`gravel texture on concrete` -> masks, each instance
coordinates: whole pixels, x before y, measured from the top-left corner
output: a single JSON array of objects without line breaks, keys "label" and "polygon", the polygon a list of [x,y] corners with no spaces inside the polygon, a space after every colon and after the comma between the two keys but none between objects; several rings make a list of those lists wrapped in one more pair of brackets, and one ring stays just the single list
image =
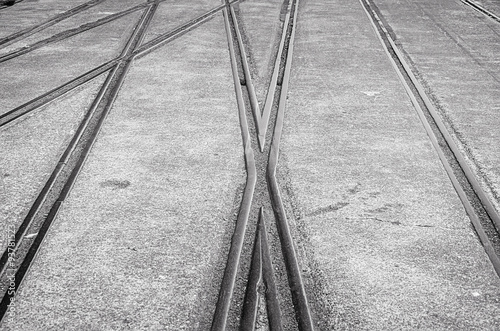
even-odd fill
[{"label": "gravel texture on concrete", "polygon": [[194,1],[167,1],[160,4],[151,22],[143,42],[147,42],[167,32],[169,32],[182,25],[192,20],[214,8],[222,4],[220,0],[196,0]]},{"label": "gravel texture on concrete", "polygon": [[316,2],[301,1],[279,170],[280,182],[295,223],[309,298],[321,330],[399,330],[414,329],[437,330],[494,330],[500,328],[499,307],[500,282],[476,237],[462,206],[374,30],[359,1]]},{"label": "gravel texture on concrete", "polygon": [[120,55],[121,50],[128,40],[134,23],[140,16],[140,12],[134,12],[124,17],[60,41],[49,44],[13,59],[0,63],[0,86],[10,87],[0,90],[0,113],[4,113],[29,101],[33,98],[49,91]]},{"label": "gravel texture on concrete", "polygon": [[87,2],[88,0],[56,1],[52,0],[39,0],[35,2],[37,10],[33,10],[33,1],[17,1],[15,6],[7,7],[0,11],[0,22],[2,22],[2,29],[0,29],[0,38],[2,38],[17,32],[20,30],[39,24],[55,16]]},{"label": "gravel texture on concrete", "polygon": [[[96,95],[104,79],[102,75],[71,92],[63,98],[54,101],[42,108],[2,128],[0,134],[0,228],[11,226],[18,227],[28,212],[31,206],[48,179],[77,128]],[[3,251],[7,244],[7,240],[0,240],[0,247]],[[2,235],[7,234],[3,230]]]},{"label": "gravel texture on concrete", "polygon": [[[52,37],[58,34],[65,34],[67,30],[78,29],[97,22],[119,12],[123,11],[136,5],[144,4],[147,2],[143,0],[111,1],[102,0],[98,1],[93,1],[94,5],[89,7],[39,31],[34,34],[16,41],[9,43],[0,50],[1,54],[19,49]],[[19,24],[12,21],[17,18],[17,15],[4,15],[6,24]],[[29,8],[25,9],[30,12],[35,12],[39,10],[40,3],[37,3],[36,10]],[[31,24],[24,24],[19,30],[31,28]],[[52,0],[52,6],[56,7],[61,2]],[[19,12],[16,6],[15,14]],[[73,8],[77,8],[77,2]]]},{"label": "gravel texture on concrete", "polygon": [[498,17],[500,17],[500,4],[498,1],[494,0],[482,0],[480,1],[476,0],[474,1],[470,1],[472,2],[479,5],[485,9],[492,13]]},{"label": "gravel texture on concrete", "polygon": [[199,28],[134,62],[110,114],[69,197],[47,236],[43,246],[22,285],[13,319],[6,318],[5,330],[178,330],[209,329],[245,177],[241,138],[222,15],[220,14]]},{"label": "gravel texture on concrete", "polygon": [[394,32],[399,44],[413,64],[415,71],[423,83],[431,91],[431,96],[450,132],[468,159],[470,165],[499,213],[500,211],[500,150],[498,146],[500,139],[500,61],[498,55],[500,51],[500,24],[458,1],[442,1],[438,2],[423,0],[401,3],[397,1],[374,1],[380,8],[383,15]]}]

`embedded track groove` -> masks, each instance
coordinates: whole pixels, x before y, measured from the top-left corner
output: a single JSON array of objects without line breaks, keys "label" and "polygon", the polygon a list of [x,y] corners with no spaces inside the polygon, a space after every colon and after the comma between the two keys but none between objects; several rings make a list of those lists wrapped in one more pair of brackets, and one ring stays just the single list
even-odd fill
[{"label": "embedded track groove", "polygon": [[[285,17],[278,50],[263,112],[257,101],[247,60],[247,54],[235,12],[230,3],[226,3],[227,7],[224,11],[225,23],[241,126],[247,166],[247,183],[231,244],[211,330],[225,330],[230,321],[230,313],[235,300],[233,296],[236,286],[245,238],[251,219],[257,223],[253,243],[251,263],[243,301],[239,328],[243,330],[254,324],[257,319],[259,288],[266,288],[264,297],[267,302],[267,315],[268,325],[271,330],[280,330],[284,328],[281,308],[295,313],[294,327],[302,331],[314,329],[314,324],[309,307],[304,284],[301,275],[298,259],[281,198],[276,177],[276,171],[279,152],[279,145],[283,124],[293,52],[293,44],[298,12],[298,1],[287,1],[287,12]],[[267,227],[263,216],[265,207],[270,208],[274,211],[275,225],[279,238],[282,259],[288,281],[288,293],[278,299],[279,293],[275,293],[275,278],[265,232]],[[270,140],[264,140],[269,125],[274,127]],[[260,152],[254,153],[252,143],[258,146]]]},{"label": "embedded track groove", "polygon": [[441,161],[457,193],[465,208],[473,226],[498,276],[500,276],[500,217],[490,199],[481,186],[478,179],[467,163],[465,159],[423,88],[412,72],[411,67],[406,62],[402,53],[397,46],[389,32],[390,28],[386,26],[376,5],[370,0],[359,0],[376,30],[390,60],[414,106]]},{"label": "embedded track groove", "polygon": [[495,14],[474,1],[466,0],[461,0],[462,3],[471,7],[477,11],[494,20],[499,23],[500,23],[500,17]]},{"label": "embedded track groove", "polygon": [[120,13],[146,8],[121,53],[118,57],[101,65],[74,79],[0,116],[0,128],[8,123],[15,125],[15,120],[37,109],[102,74],[108,72],[107,77],[98,94],[89,108],[58,163],[21,224],[17,229],[14,237],[10,239],[7,249],[3,253],[0,259],[0,286],[3,296],[0,305],[0,320],[4,318],[15,295],[39,248],[51,224],[56,217],[60,208],[64,202],[77,178],[108,114],[111,109],[129,69],[135,59],[146,54],[155,48],[171,41],[180,35],[200,26],[218,12],[222,10],[225,6],[219,6],[200,16],[166,33],[146,44],[140,45],[159,4],[166,0],[159,0],[142,5],[133,7]]},{"label": "embedded track groove", "polygon": [[92,0],[85,3],[70,9],[43,22],[28,28],[22,30],[5,37],[0,38],[0,47],[4,47],[14,42],[32,35],[44,29],[73,16],[107,0]]}]

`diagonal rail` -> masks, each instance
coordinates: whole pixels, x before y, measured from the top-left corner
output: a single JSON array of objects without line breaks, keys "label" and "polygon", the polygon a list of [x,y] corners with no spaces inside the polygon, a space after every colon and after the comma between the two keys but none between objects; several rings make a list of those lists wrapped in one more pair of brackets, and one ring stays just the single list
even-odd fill
[{"label": "diagonal rail", "polygon": [[45,21],[31,27],[24,29],[0,39],[0,44],[3,47],[16,41],[25,38],[34,34],[42,30],[55,24],[71,17],[77,14],[101,3],[107,0],[92,0],[75,7],[67,11],[57,15]]},{"label": "diagonal rail", "polygon": [[[0,319],[5,316],[11,303],[15,301],[15,295],[37,252],[39,247],[51,224],[56,217],[60,208],[67,197],[83,165],[112,106],[125,77],[133,60],[132,54],[135,48],[139,45],[152,18],[159,4],[155,2],[147,7],[122,52],[121,56],[122,60],[110,71],[106,80],[101,89],[51,176],[15,235],[15,239],[9,243],[8,248],[0,259],[0,279],[7,280],[8,287],[4,289],[5,293],[0,303]],[[34,223],[38,223],[38,232],[34,239],[27,237],[28,231],[33,227]],[[48,215],[44,218],[40,211],[49,208]],[[57,197],[54,202],[53,196]],[[24,250],[27,254],[22,254]]]},{"label": "diagonal rail", "polygon": [[[500,217],[492,203],[481,186],[478,179],[469,166],[466,161],[431,101],[428,97],[424,89],[412,72],[411,68],[407,63],[378,14],[371,0],[359,0],[371,22],[389,58],[410,98],[445,169],[467,212],[477,234],[498,275],[500,276],[500,253],[495,250],[491,240],[498,240],[500,233]],[[460,182],[443,150],[449,151],[458,165],[474,194],[480,202],[485,213],[476,209],[467,193],[468,189]],[[427,111],[437,130],[433,129],[425,113]],[[487,223],[481,221],[481,214],[487,214]],[[487,233],[484,226],[492,228]],[[419,98],[425,108],[420,106]],[[443,145],[438,137],[442,137]]]}]

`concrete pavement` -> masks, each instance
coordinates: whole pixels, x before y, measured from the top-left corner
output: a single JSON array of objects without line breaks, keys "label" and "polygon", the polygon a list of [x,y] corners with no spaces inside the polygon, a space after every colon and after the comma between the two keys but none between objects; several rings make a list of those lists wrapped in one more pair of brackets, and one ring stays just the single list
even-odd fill
[{"label": "concrete pavement", "polygon": [[[227,22],[219,1],[74,1],[71,7],[83,6],[77,13],[38,32],[0,46],[0,108],[2,115],[115,58],[103,73],[5,125],[0,125],[1,227],[19,227],[114,66],[129,63],[115,99],[102,98],[111,107],[71,189],[15,295],[15,305],[5,315],[0,326],[4,330],[209,330],[226,288],[222,284],[242,220],[246,223],[225,329],[245,329],[240,320],[251,273],[258,271],[255,330],[266,330],[277,315],[283,330],[307,330],[297,307],[296,285],[304,288],[312,328],[319,330],[494,330],[500,328],[499,309],[500,280],[475,233],[470,220],[370,20],[359,0],[326,2],[300,1],[291,39],[280,66],[292,69],[279,80],[263,153],[258,149],[256,128],[262,117],[252,114],[238,48],[244,47],[261,108],[271,83],[283,25],[287,22],[281,1],[249,1],[233,4],[243,39],[243,46],[229,36],[235,55],[229,52]],[[499,27],[456,1],[445,1],[436,9],[432,0],[378,5],[406,55],[436,103],[497,209],[497,138],[496,76],[500,74],[495,58]],[[1,38],[71,9],[57,0],[22,1],[0,12]],[[154,11],[138,49],[165,36],[165,42],[138,58],[118,58],[134,33],[142,33],[140,22]],[[280,196],[278,200],[266,172],[280,115],[284,115],[276,178]],[[185,33],[168,40],[168,32],[213,9],[213,16]],[[263,206],[268,248],[256,240],[258,213]],[[300,283],[293,283],[289,251],[298,262]],[[290,227],[291,247],[284,245],[282,221]],[[37,45],[33,51],[6,58],[26,45]],[[449,32],[434,41],[436,27]],[[269,274],[275,280],[276,293],[273,299]],[[479,42],[467,27],[490,42]],[[4,230],[2,249],[11,244]],[[270,310],[271,301],[278,304],[280,313]],[[253,263],[257,250],[264,264]],[[454,15],[437,15],[452,8]],[[247,192],[253,177],[256,189]],[[243,103],[236,102],[241,89]],[[86,22],[97,26],[85,30]]]}]

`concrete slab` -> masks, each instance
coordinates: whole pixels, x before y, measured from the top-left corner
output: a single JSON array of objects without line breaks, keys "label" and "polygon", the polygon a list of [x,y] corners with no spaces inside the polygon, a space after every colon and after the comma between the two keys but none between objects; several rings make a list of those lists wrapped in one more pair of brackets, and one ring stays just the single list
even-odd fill
[{"label": "concrete slab", "polygon": [[147,42],[155,38],[164,33],[172,31],[177,27],[190,21],[216,7],[222,4],[220,0],[211,0],[181,1],[170,0],[161,3],[157,9],[155,14],[151,22],[145,37],[143,43]]},{"label": "concrete slab", "polygon": [[129,38],[135,24],[140,17],[140,13],[136,12],[125,17],[58,42],[48,44],[43,47],[4,62],[0,62],[0,85],[6,87],[0,90],[0,98],[2,102],[0,106],[0,114],[8,111],[79,76],[92,69],[118,56]]},{"label": "concrete slab", "polygon": [[[450,330],[499,330],[500,282],[482,248],[416,114],[358,0],[320,2],[301,0],[287,109],[277,177],[300,262],[297,273],[302,276],[318,330]],[[15,306],[5,317],[0,328],[10,330],[206,330],[210,329],[245,181],[242,141],[223,19],[220,12],[213,19],[132,63],[119,95],[80,174],[15,297]],[[139,12],[95,30],[0,64],[0,85],[6,101],[3,112],[114,56],[120,51],[138,19]],[[28,203],[46,172],[81,113],[75,111],[69,119],[56,116],[62,108],[83,108],[94,92],[90,90],[64,96],[30,117],[1,128],[0,147],[8,150],[8,158],[0,160],[15,176],[0,176],[0,197],[9,199],[8,218],[23,211],[13,205],[22,200]],[[276,45],[280,24],[280,1],[251,0],[235,5],[251,60],[253,77],[261,80],[261,101],[272,69],[272,50]],[[280,240],[271,209],[265,172],[268,149],[258,152],[254,119],[247,108],[258,178],[252,208],[263,206],[270,250],[262,256],[272,260],[276,284],[284,329],[298,330]],[[215,0],[184,2],[162,1],[149,29],[148,41],[220,4]],[[253,249],[255,225],[250,218],[230,308],[229,329],[238,329]],[[465,25],[447,35],[431,34],[436,41],[433,55],[440,59],[450,49],[437,47],[450,36],[464,36],[465,44],[486,73],[495,69],[494,39],[484,38],[488,48],[471,49],[474,36]],[[108,0],[30,39],[34,41],[145,1]],[[264,309],[271,303],[261,282],[256,325],[265,331],[271,315]],[[36,150],[34,141],[42,127],[53,122],[43,149]],[[40,18],[53,0],[21,1],[22,5],[41,3]],[[40,156],[36,164],[21,164],[28,153]],[[463,16],[461,10],[450,10],[452,21]],[[427,71],[428,75],[441,83],[440,72]],[[423,0],[400,7],[425,6]],[[415,33],[430,34],[414,23]],[[451,75],[458,67],[448,66]],[[457,56],[458,63],[468,62]]]},{"label": "concrete slab", "polygon": [[[105,78],[101,76],[76,89],[60,99],[55,101],[20,119],[16,122],[12,122],[0,130],[0,182],[0,228],[4,229],[11,225],[17,229],[48,179],[96,95]],[[0,247],[3,251],[7,244],[7,240],[0,240]]]},{"label": "concrete slab", "polygon": [[278,170],[282,192],[286,192],[289,213],[296,221],[296,234],[310,300],[321,330],[393,330],[412,329],[443,330],[447,329],[494,330],[500,326],[499,316],[491,313],[499,309],[500,282],[472,229],[470,223],[424,130],[359,1],[338,1],[322,4],[302,0],[299,17],[280,162]]},{"label": "concrete slab", "polygon": [[88,2],[88,0],[77,0],[69,2],[63,2],[51,0],[38,0],[35,7],[33,5],[33,1],[22,1],[16,2],[15,6],[7,7],[0,10],[0,22],[2,22],[2,28],[0,31],[0,39],[25,28],[39,24],[49,19],[70,9]]},{"label": "concrete slab", "polygon": [[452,1],[433,2],[424,0],[397,5],[397,1],[373,1],[379,6],[382,13],[394,32],[402,48],[406,53],[423,83],[431,92],[435,104],[450,132],[463,152],[498,212],[500,211],[500,148],[498,148],[500,119],[500,69],[498,55],[500,51],[500,24],[488,18],[460,2]]},{"label": "concrete slab", "polygon": [[212,316],[245,177],[241,138],[222,15],[218,16],[179,39],[134,62],[112,110],[72,192],[46,239],[44,245],[23,284],[16,305],[14,318],[6,317],[4,330],[208,330]]},{"label": "concrete slab", "polygon": [[[141,4],[145,4],[145,0],[133,0],[121,1],[120,3],[113,1],[93,1],[91,6],[86,7],[84,10],[78,11],[73,15],[55,24],[49,26],[29,36],[22,38],[17,41],[8,44],[2,47],[0,51],[2,54],[16,50],[30,45],[58,34],[67,32],[67,30],[80,28],[82,26],[96,22],[112,15],[134,7]],[[39,4],[37,4],[36,9],[31,9],[30,13],[39,10]],[[10,24],[10,16],[5,24]],[[51,4],[56,7],[55,1]],[[28,28],[29,26],[24,27]]]}]

